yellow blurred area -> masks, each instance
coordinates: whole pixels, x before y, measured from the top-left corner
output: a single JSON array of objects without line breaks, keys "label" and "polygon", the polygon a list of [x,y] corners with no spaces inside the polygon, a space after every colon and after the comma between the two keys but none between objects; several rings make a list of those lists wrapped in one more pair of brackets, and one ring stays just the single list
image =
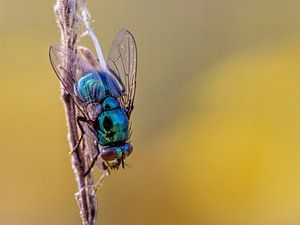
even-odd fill
[{"label": "yellow blurred area", "polygon": [[[127,162],[130,168],[113,172],[99,192],[99,216],[97,224],[148,225],[298,225],[300,221],[300,91],[299,87],[300,81],[300,1],[263,0],[243,1],[233,0],[191,1],[89,0],[89,7],[95,21],[93,25],[106,54],[116,31],[120,27],[128,28],[137,39],[139,58],[137,96],[133,118],[133,139],[134,151]],[[48,61],[48,47],[60,39],[52,11],[54,1],[0,1],[0,38],[1,44],[0,65],[1,69],[0,88],[1,101],[0,120],[1,155],[0,160],[0,225],[68,225],[81,224],[74,196],[76,187],[69,159],[64,110],[59,98],[59,84]]]},{"label": "yellow blurred area", "polygon": [[192,204],[193,214],[193,224],[203,224],[195,214],[203,218],[206,224],[298,224],[299,218],[300,193],[299,188],[300,177],[299,158],[299,138],[300,126],[298,117],[300,108],[299,98],[300,92],[298,87],[299,79],[299,72],[298,61],[300,49],[295,42],[268,51],[248,52],[228,59],[208,72],[203,91],[196,106],[200,110],[193,114],[197,119],[187,122],[183,119],[179,121],[178,126],[172,137],[176,140],[190,140],[186,142],[177,141],[166,148],[188,149],[175,157],[172,161],[181,161],[181,175],[174,180],[174,186],[178,185],[184,199],[188,196],[186,204]]}]

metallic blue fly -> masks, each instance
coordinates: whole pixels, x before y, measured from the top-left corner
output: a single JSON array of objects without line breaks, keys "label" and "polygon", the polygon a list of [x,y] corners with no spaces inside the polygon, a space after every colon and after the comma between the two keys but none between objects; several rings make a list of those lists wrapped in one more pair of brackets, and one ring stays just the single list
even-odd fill
[{"label": "metallic blue fly", "polygon": [[[75,152],[84,136],[93,140],[94,149],[90,152],[95,152],[94,155],[90,153],[92,163],[86,174],[90,172],[99,155],[106,164],[107,168],[119,168],[120,164],[124,169],[124,160],[131,154],[133,147],[130,143],[130,137],[131,133],[130,124],[130,118],[134,102],[136,86],[137,62],[137,50],[135,41],[131,33],[124,29],[120,29],[117,34],[110,50],[108,58],[105,62],[102,58],[102,51],[98,59],[94,57],[90,50],[84,47],[79,47],[74,51],[68,53],[64,53],[59,46],[50,46],[50,60],[53,68],[58,78],[68,93],[72,98],[78,110],[77,123],[82,133],[82,135],[74,150]],[[63,62],[64,56],[72,60],[71,68],[64,68]],[[72,72],[67,76],[62,75],[68,71]]]}]

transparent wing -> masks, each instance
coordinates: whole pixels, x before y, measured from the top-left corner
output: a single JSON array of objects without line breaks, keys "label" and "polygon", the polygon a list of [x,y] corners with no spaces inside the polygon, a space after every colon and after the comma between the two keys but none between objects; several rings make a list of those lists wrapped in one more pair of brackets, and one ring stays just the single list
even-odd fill
[{"label": "transparent wing", "polygon": [[[70,52],[66,53],[63,52],[59,46],[54,46],[54,45],[50,47],[49,52],[49,56],[51,64],[56,75],[67,92],[69,93],[77,107],[84,116],[85,114],[85,102],[81,101],[76,95],[74,87],[79,76],[82,76],[85,72],[83,68],[84,68],[74,53]],[[73,62],[69,63],[70,68],[65,68],[63,65],[63,61],[65,57],[66,57]]]},{"label": "transparent wing", "polygon": [[[110,74],[104,72],[99,71],[98,62],[97,60],[87,48],[80,47],[76,50],[76,54],[71,51],[64,53],[59,47],[55,46],[51,46],[49,54],[51,64],[58,78],[61,82],[74,101],[81,111],[85,111],[88,104],[93,103],[100,102],[106,95],[106,90],[114,97],[118,98],[124,95],[119,86],[115,78]],[[62,61],[66,58],[70,61],[69,68],[64,68]],[[78,93],[78,88],[80,85],[80,90]],[[79,84],[78,80],[81,80],[81,83]]]},{"label": "transparent wing", "polygon": [[137,50],[136,43],[134,39],[132,34],[128,31],[124,29],[120,29],[116,35],[111,47],[107,61],[108,66],[112,73],[115,77],[119,83],[123,93],[125,93],[122,98],[123,105],[126,111],[129,118],[133,108],[136,90],[137,63]]}]

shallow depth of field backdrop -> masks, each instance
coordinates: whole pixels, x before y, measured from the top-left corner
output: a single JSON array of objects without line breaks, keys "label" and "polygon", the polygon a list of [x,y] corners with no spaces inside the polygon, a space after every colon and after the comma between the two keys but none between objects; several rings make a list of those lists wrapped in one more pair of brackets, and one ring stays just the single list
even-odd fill
[{"label": "shallow depth of field backdrop", "polygon": [[[133,133],[134,153],[127,162],[132,168],[112,173],[99,193],[100,203],[99,225],[299,225],[300,219],[300,2],[296,0],[246,0],[216,0],[212,1],[198,0],[154,0],[150,1],[132,0],[89,0],[89,7],[95,21],[93,25],[106,54],[116,31],[120,27],[129,28],[137,40],[139,57],[136,107],[133,114]],[[51,43],[58,42],[60,37],[52,11],[54,1],[0,1],[0,66],[1,70],[0,85],[1,106],[0,115],[0,139],[1,143],[0,170],[0,225],[70,225],[81,224],[73,194],[76,190],[70,163],[64,112],[59,96],[59,84],[48,61],[48,48]]]}]

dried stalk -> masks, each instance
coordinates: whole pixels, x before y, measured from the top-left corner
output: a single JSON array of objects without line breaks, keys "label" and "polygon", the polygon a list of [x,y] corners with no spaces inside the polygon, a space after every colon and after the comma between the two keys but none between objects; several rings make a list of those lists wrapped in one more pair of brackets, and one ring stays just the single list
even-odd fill
[{"label": "dried stalk", "polygon": [[[65,56],[62,62],[62,67],[67,69],[62,72],[65,79],[73,79],[70,69],[73,66],[74,62],[72,58],[68,57],[70,52],[75,53],[78,41],[80,35],[78,33],[80,22],[78,18],[80,14],[84,16],[87,11],[86,6],[86,1],[82,0],[57,0],[54,10],[57,23],[61,33],[61,48]],[[97,211],[97,200],[94,194],[95,190],[94,181],[91,173],[84,178],[84,174],[90,161],[89,157],[85,154],[87,145],[82,144],[79,149],[73,152],[71,156],[71,161],[72,165],[78,188],[78,192],[76,195],[76,199],[80,209],[80,214],[83,225],[94,225],[96,221]],[[70,148],[74,149],[79,139],[79,134],[76,122],[76,108],[70,95],[61,84],[61,95],[65,108],[68,131],[68,137]]]}]

